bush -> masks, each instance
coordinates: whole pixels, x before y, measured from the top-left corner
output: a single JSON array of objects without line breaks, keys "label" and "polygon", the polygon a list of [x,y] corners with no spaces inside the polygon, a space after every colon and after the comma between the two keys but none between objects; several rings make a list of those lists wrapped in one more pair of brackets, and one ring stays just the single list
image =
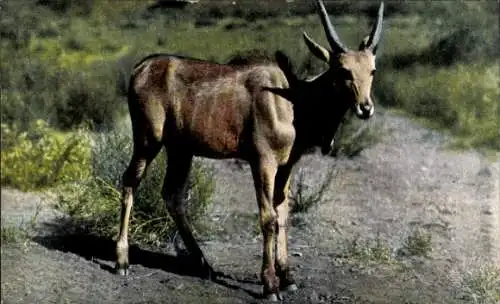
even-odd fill
[{"label": "bush", "polygon": [[500,269],[498,265],[494,266],[485,265],[467,272],[462,284],[461,292],[458,295],[460,300],[464,300],[468,303],[479,303],[483,304],[495,303],[499,303],[500,299]]},{"label": "bush", "polygon": [[34,119],[42,119],[49,122],[53,126],[65,130],[72,129],[84,123],[90,123],[95,129],[104,129],[112,127],[119,109],[125,109],[125,104],[122,100],[120,89],[117,85],[116,78],[119,72],[117,64],[93,64],[94,73],[78,72],[73,72],[65,70],[56,70],[51,65],[26,58],[12,58],[13,63],[0,66],[0,84],[2,88],[2,107],[1,118],[2,122],[10,124],[17,123],[21,129],[25,129]]},{"label": "bush", "polygon": [[75,11],[78,15],[88,16],[91,14],[94,4],[92,0],[37,0],[36,4],[38,5],[45,6],[58,13],[63,14],[67,13],[70,11]]},{"label": "bush", "polygon": [[[93,176],[90,180],[68,185],[61,189],[58,204],[58,208],[71,216],[72,222],[79,223],[78,226],[83,228],[78,232],[107,237],[117,236],[121,194],[116,190],[121,183],[121,177],[130,159],[132,150],[130,137],[116,132],[98,134],[94,139],[94,146],[92,150],[92,164]],[[134,195],[134,205],[130,220],[130,237],[135,243],[159,246],[176,230],[175,225],[168,213],[161,192],[166,166],[166,153],[160,153],[148,169],[146,176]],[[188,216],[196,230],[201,219],[211,202],[211,197],[215,186],[212,171],[196,160],[193,165],[187,190],[187,196],[186,207]]]},{"label": "bush", "polygon": [[88,138],[81,132],[66,134],[56,132],[43,121],[39,120],[32,123],[28,132],[20,132],[15,126],[11,127],[5,124],[1,125],[2,148],[1,153],[1,184],[25,190],[40,189],[86,178],[90,175],[90,147]]},{"label": "bush", "polygon": [[485,66],[477,64],[469,65],[459,65],[446,68],[441,68],[437,70],[431,66],[417,67],[402,71],[393,71],[380,74],[377,79],[376,93],[386,105],[400,107],[417,116],[428,118],[439,126],[449,129],[455,135],[460,137],[461,145],[468,146],[477,146],[495,149],[500,149],[500,140],[497,123],[500,118],[498,100],[500,100],[500,89],[498,85],[500,77],[497,63],[490,66]]},{"label": "bush", "polygon": [[334,163],[332,164],[321,181],[313,186],[311,181],[307,181],[304,169],[300,168],[292,185],[291,190],[291,207],[290,211],[292,214],[299,213],[304,213],[314,206],[316,206],[326,200],[325,195],[327,191],[338,171]]}]

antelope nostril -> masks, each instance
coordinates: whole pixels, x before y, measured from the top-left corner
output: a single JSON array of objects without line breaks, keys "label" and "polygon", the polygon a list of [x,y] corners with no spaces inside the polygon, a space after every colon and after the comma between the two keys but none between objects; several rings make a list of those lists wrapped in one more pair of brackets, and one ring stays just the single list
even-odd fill
[{"label": "antelope nostril", "polygon": [[364,104],[363,106],[362,104],[362,110],[365,112],[370,112],[372,109],[372,105],[368,104]]}]

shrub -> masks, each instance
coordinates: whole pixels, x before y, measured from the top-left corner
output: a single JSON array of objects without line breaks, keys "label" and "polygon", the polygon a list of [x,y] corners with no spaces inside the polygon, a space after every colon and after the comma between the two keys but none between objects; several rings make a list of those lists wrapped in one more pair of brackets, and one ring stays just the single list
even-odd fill
[{"label": "shrub", "polygon": [[217,20],[210,18],[198,18],[194,23],[195,27],[207,27],[214,26],[217,24]]},{"label": "shrub", "polygon": [[396,264],[397,262],[392,252],[391,248],[387,246],[379,236],[375,237],[377,239],[361,240],[357,237],[348,243],[347,243],[343,257],[353,262],[357,262],[368,265],[379,264]]},{"label": "shrub", "polygon": [[499,303],[500,299],[500,268],[493,266],[483,266],[478,269],[475,269],[467,273],[462,283],[461,291],[458,295],[461,300],[465,300],[468,303],[478,303],[482,304]]},{"label": "shrub", "polygon": [[311,181],[307,181],[305,171],[301,168],[299,169],[291,188],[291,200],[292,200],[290,212],[293,213],[302,213],[307,212],[310,208],[319,204],[325,201],[325,195],[328,189],[337,173],[337,169],[335,164],[331,164],[321,182],[317,183],[313,186]]},{"label": "shrub", "polygon": [[37,0],[36,4],[38,5],[45,6],[58,13],[63,14],[70,12],[68,11],[73,11],[81,15],[87,16],[91,14],[94,5],[92,0]]},{"label": "shrub", "polygon": [[26,246],[28,241],[32,239],[36,235],[37,218],[41,211],[41,205],[37,205],[34,213],[29,220],[29,222],[25,222],[25,221],[10,223],[2,217],[1,236],[1,245],[12,244],[18,244],[22,243]]},{"label": "shrub", "polygon": [[[131,157],[131,137],[115,132],[99,134],[94,139],[92,163],[93,176],[90,180],[68,185],[61,189],[58,204],[58,208],[70,215],[73,223],[78,223],[77,227],[82,227],[79,232],[108,237],[117,236],[121,194],[116,190],[121,183],[121,177]],[[168,213],[164,202],[161,196],[161,189],[166,166],[166,153],[160,153],[148,169],[146,176],[134,195],[134,205],[130,220],[130,236],[134,242],[140,244],[157,245],[161,244],[177,229]],[[212,171],[204,166],[200,162],[194,161],[187,189],[187,196],[186,207],[188,216],[196,230],[201,219],[211,202],[211,197],[215,186]]]},{"label": "shrub", "polygon": [[376,92],[381,102],[387,105],[402,108],[414,115],[427,118],[439,126],[449,129],[455,135],[460,137],[460,145],[467,146],[477,146],[495,149],[500,149],[500,140],[497,123],[500,118],[499,106],[497,101],[500,100],[500,89],[498,85],[500,76],[497,64],[486,66],[477,64],[465,65],[461,64],[453,67],[436,69],[431,66],[416,67],[402,71],[393,71],[380,74],[377,79]]},{"label": "shrub", "polygon": [[37,120],[32,124],[27,132],[20,132],[15,126],[11,127],[5,124],[1,125],[2,148],[1,155],[1,184],[25,190],[40,189],[86,178],[90,175],[90,148],[88,138],[81,132],[70,134],[65,134],[58,132],[51,128],[43,120]]},{"label": "shrub", "polygon": [[119,72],[117,64],[93,64],[93,73],[83,72],[73,72],[65,70],[57,70],[49,64],[26,58],[12,58],[12,64],[2,65],[0,69],[1,76],[0,83],[2,90],[2,107],[1,118],[4,123],[18,123],[20,128],[24,130],[34,119],[42,119],[48,121],[52,126],[68,130],[88,122],[95,128],[100,129],[110,128],[113,124],[119,109],[125,109],[125,104],[122,100],[120,89],[117,85],[116,78]]}]

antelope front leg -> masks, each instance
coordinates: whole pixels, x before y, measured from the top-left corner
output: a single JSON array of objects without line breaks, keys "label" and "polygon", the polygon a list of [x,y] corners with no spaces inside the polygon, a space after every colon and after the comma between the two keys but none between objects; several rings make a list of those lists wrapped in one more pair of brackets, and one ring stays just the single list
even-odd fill
[{"label": "antelope front leg", "polygon": [[252,171],[255,185],[257,200],[259,208],[260,220],[260,224],[263,235],[263,257],[261,273],[261,280],[263,284],[263,296],[270,300],[276,301],[280,298],[279,293],[279,280],[276,275],[275,264],[274,266],[275,229],[277,222],[277,215],[273,207],[272,199],[274,184],[274,180],[277,169],[275,162],[269,161],[270,162],[262,161],[257,164],[252,164]]},{"label": "antelope front leg", "polygon": [[289,204],[288,195],[291,171],[291,166],[285,166],[279,168],[276,176],[274,196],[274,205],[277,215],[277,223],[276,227],[277,231],[276,268],[280,283],[280,290],[293,291],[297,290],[297,286],[290,272],[288,262],[288,226]]}]

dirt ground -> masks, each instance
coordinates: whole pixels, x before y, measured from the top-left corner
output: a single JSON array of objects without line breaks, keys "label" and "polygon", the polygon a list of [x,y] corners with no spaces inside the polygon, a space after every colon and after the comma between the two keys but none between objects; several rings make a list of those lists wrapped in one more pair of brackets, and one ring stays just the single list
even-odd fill
[{"label": "dirt ground", "polygon": [[[424,128],[406,118],[387,113],[375,118],[384,122],[382,141],[351,159],[325,158],[315,154],[305,156],[299,166],[311,186],[321,180],[329,166],[336,165],[337,174],[329,189],[326,201],[308,211],[294,217],[290,235],[290,260],[297,277],[299,290],[292,294],[285,294],[283,303],[475,303],[463,294],[465,276],[486,265],[500,265],[500,158],[489,159],[475,151],[457,152],[447,149],[447,136]],[[205,281],[196,276],[187,262],[177,257],[171,246],[156,252],[148,248],[131,248],[131,274],[126,278],[113,275],[114,245],[112,240],[64,235],[49,202],[37,195],[2,188],[2,226],[27,224],[37,211],[37,237],[20,244],[1,244],[1,303],[261,303],[258,275],[261,261],[261,237],[256,231],[256,204],[249,168],[245,164],[241,170],[232,160],[218,161],[206,160],[217,170],[217,191],[209,218],[213,232],[200,243],[213,267],[224,275],[215,282]],[[371,263],[357,259],[349,247],[355,241],[362,244],[376,241],[388,249],[395,262]],[[426,257],[399,254],[409,236],[418,229],[432,236],[432,249]]]}]

